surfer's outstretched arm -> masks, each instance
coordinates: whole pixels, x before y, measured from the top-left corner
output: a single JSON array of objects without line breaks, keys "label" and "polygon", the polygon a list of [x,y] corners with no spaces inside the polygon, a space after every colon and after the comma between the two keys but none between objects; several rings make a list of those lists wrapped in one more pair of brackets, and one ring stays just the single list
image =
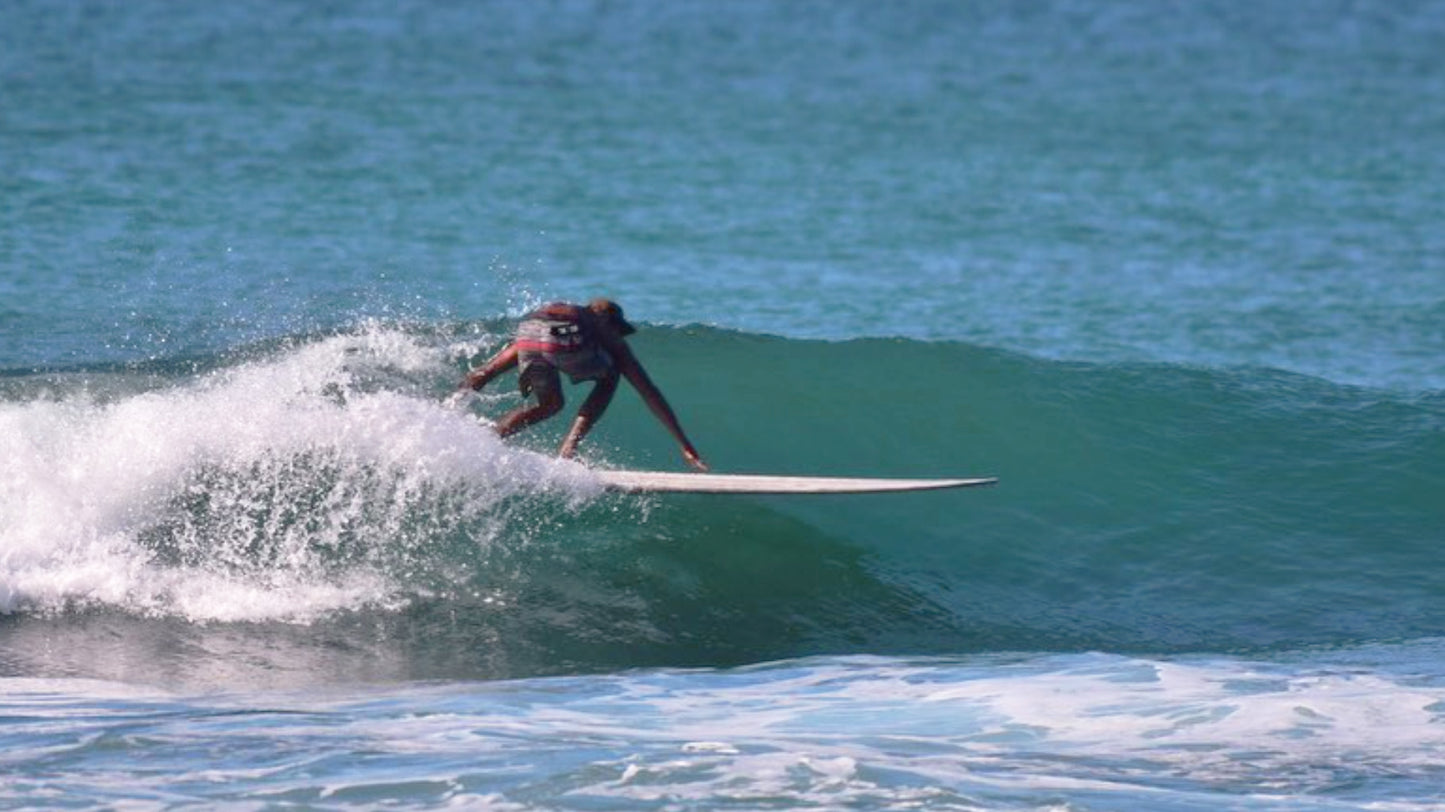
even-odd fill
[{"label": "surfer's outstretched arm", "polygon": [[612,374],[597,381],[592,391],[580,409],[571,426],[569,431],[560,448],[559,455],[564,458],[573,458],[579,444],[592,428],[608,407],[616,391],[620,376],[614,371]]},{"label": "surfer's outstretched arm", "polygon": [[461,388],[475,390],[479,390],[494,378],[516,366],[518,362],[518,351],[515,343],[509,343],[503,350],[481,367],[468,373],[463,382]]},{"label": "surfer's outstretched arm", "polygon": [[630,349],[619,339],[620,349],[609,347],[613,351],[619,371],[638,392],[653,414],[668,430],[680,446],[685,461],[694,469],[705,472],[710,468],[700,456],[687,437],[669,404]]}]

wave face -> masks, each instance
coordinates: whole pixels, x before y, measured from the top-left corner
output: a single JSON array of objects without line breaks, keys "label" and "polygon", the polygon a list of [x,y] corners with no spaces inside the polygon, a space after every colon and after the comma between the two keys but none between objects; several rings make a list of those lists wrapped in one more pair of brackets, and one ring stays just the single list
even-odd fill
[{"label": "wave face", "polygon": [[[645,329],[636,347],[715,469],[872,476],[999,475],[999,486],[981,491],[858,497],[628,497],[604,493],[582,467],[550,457],[564,420],[505,445],[443,400],[470,359],[494,349],[500,325],[365,325],[345,332],[299,336],[213,356],[0,377],[0,630],[20,664],[92,657],[54,643],[72,632],[92,650],[106,632],[124,641],[125,664],[94,668],[205,667],[237,653],[296,671],[352,669],[392,677],[509,676],[648,666],[742,663],[826,653],[917,654],[1030,650],[1176,653],[1279,649],[1429,637],[1445,624],[1445,575],[1432,565],[1445,521],[1445,398],[1356,388],[1266,369],[1060,363],[960,343],[907,340],[804,341],[698,327]],[[586,452],[593,466],[680,468],[670,441],[632,393],[621,395]],[[516,402],[506,379],[472,408],[495,415]],[[165,653],[180,637],[193,647],[183,660]]]}]

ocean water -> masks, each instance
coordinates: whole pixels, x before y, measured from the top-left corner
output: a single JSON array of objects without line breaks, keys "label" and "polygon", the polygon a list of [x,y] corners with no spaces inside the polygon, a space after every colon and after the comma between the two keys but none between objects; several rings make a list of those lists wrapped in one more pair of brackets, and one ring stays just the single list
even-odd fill
[{"label": "ocean water", "polygon": [[[1445,2],[807,2],[170,3],[9,0],[0,14],[0,808],[477,809],[1427,810],[1445,807]],[[865,497],[625,496],[603,492],[588,467],[682,469],[677,449],[626,389],[574,464],[554,459],[563,419],[503,444],[477,423],[519,403],[509,378],[464,410],[444,403],[467,368],[496,350],[532,304],[612,295],[642,328],[631,342],[715,471],[1001,478],[992,489]]]}]

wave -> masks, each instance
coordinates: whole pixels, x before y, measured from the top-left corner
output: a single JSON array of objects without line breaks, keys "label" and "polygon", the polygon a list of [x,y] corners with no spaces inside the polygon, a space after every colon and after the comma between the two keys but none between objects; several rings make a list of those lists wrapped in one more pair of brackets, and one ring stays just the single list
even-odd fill
[{"label": "wave", "polygon": [[[1023,650],[1180,652],[1278,648],[1432,636],[1445,620],[1438,495],[1445,484],[1445,403],[1438,395],[1358,389],[1271,370],[1052,362],[966,344],[904,340],[802,341],[694,326],[644,330],[636,348],[716,470],[849,475],[1000,475],[1000,486],[986,491],[843,498],[627,497],[603,493],[583,467],[551,458],[563,420],[506,445],[443,401],[469,361],[494,348],[502,325],[367,325],[343,332],[295,337],[208,357],[7,377],[0,403],[0,612],[62,626],[101,613],[115,629],[155,623],[261,623],[275,636],[304,638],[323,628],[382,646],[427,674],[510,674],[649,665],[728,664],[820,654]],[[633,395],[621,395],[585,452],[592,466],[680,468],[674,446]],[[505,380],[486,393],[479,410],[495,415],[516,401]]]}]

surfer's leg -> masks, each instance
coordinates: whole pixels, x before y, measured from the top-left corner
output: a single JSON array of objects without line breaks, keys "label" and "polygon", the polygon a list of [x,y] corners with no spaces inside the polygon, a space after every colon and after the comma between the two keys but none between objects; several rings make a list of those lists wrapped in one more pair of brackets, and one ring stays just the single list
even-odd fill
[{"label": "surfer's leg", "polygon": [[560,457],[569,458],[575,454],[578,445],[589,432],[608,407],[617,389],[620,377],[616,370],[607,375],[598,379],[593,389],[578,412],[569,432],[560,449]]},{"label": "surfer's leg", "polygon": [[520,407],[505,415],[495,426],[499,436],[505,438],[558,413],[564,405],[560,376],[555,368],[548,365],[534,364],[524,369],[519,382],[524,395],[529,393],[537,395],[537,403]]}]

